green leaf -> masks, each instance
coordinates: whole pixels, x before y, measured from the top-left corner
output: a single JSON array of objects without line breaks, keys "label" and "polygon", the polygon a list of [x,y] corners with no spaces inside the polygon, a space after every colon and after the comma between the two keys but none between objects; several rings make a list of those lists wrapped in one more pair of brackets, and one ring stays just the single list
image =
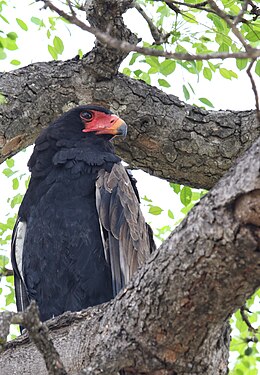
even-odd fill
[{"label": "green leaf", "polygon": [[245,36],[248,41],[253,42],[259,42],[260,38],[260,32],[254,31],[256,30],[251,30],[250,32],[245,35],[247,36]]},{"label": "green leaf", "polygon": [[214,105],[206,98],[199,98],[200,101],[204,104],[212,108],[214,108]]},{"label": "green leaf", "polygon": [[181,188],[179,184],[175,183],[170,183],[170,186],[176,194],[180,194],[179,193],[181,190]]},{"label": "green leaf", "polygon": [[194,15],[190,13],[186,12],[184,13],[183,11],[182,15],[183,19],[190,23],[193,23],[198,24],[198,21],[196,19],[195,15]]},{"label": "green leaf", "polygon": [[218,49],[218,52],[229,52],[229,46],[225,43],[221,43]]},{"label": "green leaf", "polygon": [[131,70],[127,67],[126,66],[123,70],[123,74],[127,75],[128,76],[132,75],[131,74]]},{"label": "green leaf", "polygon": [[169,209],[168,212],[168,217],[172,219],[174,219],[174,215],[172,211]]},{"label": "green leaf", "polygon": [[0,105],[3,105],[7,103],[8,101],[6,97],[2,94],[0,92]]},{"label": "green leaf", "polygon": [[147,202],[152,202],[151,198],[150,200],[146,195],[143,197],[142,198],[143,200]]},{"label": "green leaf", "polygon": [[188,84],[190,88],[193,93],[194,95],[195,93],[195,92],[191,84],[189,82]]},{"label": "green leaf", "polygon": [[238,78],[238,75],[234,72],[232,71],[234,70],[229,70],[224,68],[220,68],[219,71],[222,76],[223,77],[227,79]]},{"label": "green leaf", "polygon": [[50,25],[54,27],[56,25],[55,18],[53,17],[49,17],[49,21]]},{"label": "green leaf", "polygon": [[15,174],[16,172],[15,173],[12,169],[8,168],[5,168],[2,173],[7,177],[9,177]]},{"label": "green leaf", "polygon": [[0,255],[0,268],[5,268],[5,266],[9,263],[9,259],[8,257],[4,255]]},{"label": "green leaf", "polygon": [[227,79],[230,79],[231,81],[231,76],[230,71],[224,68],[220,68],[219,71],[222,76]]},{"label": "green leaf", "polygon": [[10,158],[6,160],[6,163],[9,168],[12,168],[13,167],[15,163],[13,158]]},{"label": "green leaf", "polygon": [[248,59],[236,59],[236,65],[237,67],[240,71],[246,68],[248,61]]},{"label": "green leaf", "polygon": [[56,60],[58,59],[58,56],[56,51],[53,46],[49,45],[48,46],[48,50],[53,59]]},{"label": "green leaf", "polygon": [[7,34],[7,37],[12,40],[15,41],[17,39],[18,35],[14,32],[11,32]]},{"label": "green leaf", "polygon": [[16,18],[16,21],[19,26],[25,31],[29,30],[28,29],[28,27],[26,23],[22,20],[18,18]]},{"label": "green leaf", "polygon": [[164,76],[168,76],[169,74],[173,73],[176,67],[176,62],[173,60],[167,59],[161,63],[160,66],[160,73],[164,75]]},{"label": "green leaf", "polygon": [[218,31],[223,32],[224,32],[225,28],[223,24],[223,23],[219,17],[219,16],[216,15],[212,13],[209,13],[207,16],[208,18],[212,20],[214,24]]},{"label": "green leaf", "polygon": [[149,213],[150,213],[154,215],[160,215],[163,210],[163,209],[158,206],[153,206],[151,205],[149,209]]},{"label": "green leaf", "polygon": [[255,67],[255,72],[259,77],[260,75],[260,60],[258,60]]},{"label": "green leaf", "polygon": [[4,38],[6,39],[2,40],[3,44],[5,48],[12,51],[18,49],[18,47],[16,43],[15,44],[15,39],[8,38]]},{"label": "green leaf", "polygon": [[55,49],[57,53],[58,54],[62,54],[64,50],[64,46],[62,40],[57,36],[55,36],[53,40],[53,44]]},{"label": "green leaf", "polygon": [[158,73],[158,68],[156,67],[152,67],[148,70],[148,74],[153,74]]},{"label": "green leaf", "polygon": [[142,70],[138,69],[134,71],[134,74],[139,78],[142,73],[143,73]]},{"label": "green leaf", "polygon": [[22,195],[19,193],[12,198],[14,199],[12,199],[10,204],[11,208],[12,208],[16,207],[14,206],[21,203],[23,198],[23,195]]},{"label": "green leaf", "polygon": [[186,86],[184,85],[182,86],[185,99],[188,100],[190,99],[190,94]]},{"label": "green leaf", "polygon": [[145,62],[151,66],[152,67],[157,69],[157,71],[158,71],[160,67],[160,63],[159,62],[158,57],[154,56],[145,56]]},{"label": "green leaf", "polygon": [[192,191],[190,187],[184,186],[181,191],[180,196],[181,203],[185,206],[188,206],[190,204],[192,197]]},{"label": "green leaf", "polygon": [[8,24],[9,24],[9,22],[4,16],[0,14],[0,18],[5,22]]},{"label": "green leaf", "polygon": [[145,72],[141,72],[143,73],[138,77],[149,85],[151,84],[151,79],[149,74]]},{"label": "green leaf", "polygon": [[129,63],[129,65],[133,65],[138,57],[140,56],[140,53],[133,53],[133,54]]},{"label": "green leaf", "polygon": [[202,70],[203,66],[203,62],[201,61],[196,61],[196,67],[198,72],[200,72]]},{"label": "green leaf", "polygon": [[203,72],[204,77],[209,80],[213,79],[212,78],[212,72],[210,68],[206,67],[204,67]]},{"label": "green leaf", "polygon": [[11,60],[10,64],[17,66],[21,64],[22,63],[18,60]]},{"label": "green leaf", "polygon": [[19,180],[16,178],[14,178],[12,182],[12,184],[13,190],[17,190],[19,187]]},{"label": "green leaf", "polygon": [[6,302],[6,306],[7,306],[15,302],[14,293],[14,289],[12,288],[10,293],[9,294],[5,296]]},{"label": "green leaf", "polygon": [[43,27],[45,27],[45,25],[43,21],[43,20],[40,19],[36,17],[31,17],[31,22],[38,26]]},{"label": "green leaf", "polygon": [[216,68],[214,64],[209,61],[208,60],[208,64],[211,70],[214,72],[216,71]]},{"label": "green leaf", "polygon": [[168,88],[171,86],[166,80],[162,79],[158,79],[158,82],[160,86]]},{"label": "green leaf", "polygon": [[5,53],[3,48],[0,48],[0,60],[1,60],[5,59],[7,55],[5,54],[7,53]]},{"label": "green leaf", "polygon": [[51,33],[49,29],[47,31],[47,38],[50,39],[51,35]]}]

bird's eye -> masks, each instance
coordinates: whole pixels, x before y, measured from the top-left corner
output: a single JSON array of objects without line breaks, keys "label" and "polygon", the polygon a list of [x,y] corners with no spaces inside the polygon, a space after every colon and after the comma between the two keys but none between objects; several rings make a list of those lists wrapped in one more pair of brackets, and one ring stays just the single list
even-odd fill
[{"label": "bird's eye", "polygon": [[80,117],[85,120],[90,121],[92,120],[93,116],[92,112],[87,111],[85,112],[81,112]]}]

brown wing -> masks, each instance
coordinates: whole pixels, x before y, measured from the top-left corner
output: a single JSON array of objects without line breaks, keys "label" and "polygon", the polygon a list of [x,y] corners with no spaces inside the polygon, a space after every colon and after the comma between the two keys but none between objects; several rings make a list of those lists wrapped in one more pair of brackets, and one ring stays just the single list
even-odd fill
[{"label": "brown wing", "polygon": [[148,257],[154,245],[151,230],[145,222],[144,218],[140,209],[139,202],[134,190],[131,180],[124,167],[120,164],[114,164],[110,173],[104,170],[100,170],[96,184],[96,195],[97,209],[100,221],[106,259],[111,268],[113,283],[113,291],[115,295],[127,284],[134,273],[144,262]]}]

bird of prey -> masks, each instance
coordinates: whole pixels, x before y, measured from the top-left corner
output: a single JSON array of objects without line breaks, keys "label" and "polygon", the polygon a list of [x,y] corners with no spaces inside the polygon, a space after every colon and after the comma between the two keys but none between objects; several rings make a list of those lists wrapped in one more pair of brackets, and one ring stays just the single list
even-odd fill
[{"label": "bird of prey", "polygon": [[38,303],[41,321],[45,321],[66,311],[78,311],[110,300],[119,292],[130,279],[139,266],[144,262],[154,247],[151,229],[145,222],[139,206],[139,199],[135,181],[122,165],[120,158],[116,155],[111,141],[115,136],[126,135],[127,127],[124,121],[102,106],[92,104],[77,107],[65,113],[46,128],[36,140],[33,153],[28,163],[31,174],[29,186],[19,210],[13,234],[11,255],[14,272],[16,299],[18,311],[24,310],[33,299]]}]

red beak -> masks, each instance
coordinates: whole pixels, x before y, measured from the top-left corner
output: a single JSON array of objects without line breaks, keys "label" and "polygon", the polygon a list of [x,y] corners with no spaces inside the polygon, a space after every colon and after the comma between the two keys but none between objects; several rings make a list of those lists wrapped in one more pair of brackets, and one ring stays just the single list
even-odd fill
[{"label": "red beak", "polygon": [[86,133],[93,132],[94,132],[98,135],[103,134],[110,134],[115,136],[119,135],[126,136],[127,132],[127,126],[125,122],[117,116],[115,115],[105,115],[95,121],[88,122],[83,120],[85,125],[85,129],[81,130]]}]

